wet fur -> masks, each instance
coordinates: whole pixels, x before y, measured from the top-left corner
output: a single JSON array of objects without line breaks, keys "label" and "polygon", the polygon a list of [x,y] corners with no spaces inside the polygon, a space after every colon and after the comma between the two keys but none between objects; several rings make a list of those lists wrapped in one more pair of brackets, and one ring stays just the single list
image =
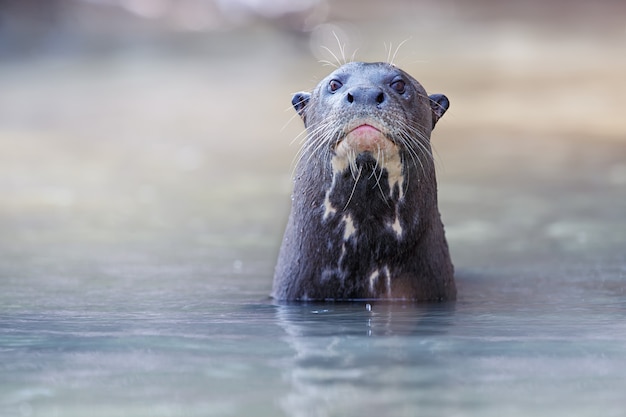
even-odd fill
[{"label": "wet fur", "polygon": [[[293,105],[304,121],[308,132],[296,165],[292,208],[278,259],[274,280],[273,297],[282,300],[314,300],[382,298],[427,301],[453,300],[456,296],[452,265],[437,204],[437,189],[434,162],[430,145],[430,132],[450,104],[444,95],[428,96],[422,86],[407,74],[389,64],[350,63],[341,67],[318,85],[312,93],[299,93],[294,96]],[[326,91],[329,78],[343,74],[348,84],[355,74],[385,78],[387,72],[400,75],[409,85],[410,96],[401,100],[391,97],[384,110],[377,110],[370,106],[348,107],[339,96],[330,96]],[[332,165],[338,146],[348,133],[346,128],[353,120],[375,119],[384,134],[399,151],[403,181],[394,183],[389,179],[390,171],[382,151],[367,153],[348,153],[347,169],[340,171]]]}]

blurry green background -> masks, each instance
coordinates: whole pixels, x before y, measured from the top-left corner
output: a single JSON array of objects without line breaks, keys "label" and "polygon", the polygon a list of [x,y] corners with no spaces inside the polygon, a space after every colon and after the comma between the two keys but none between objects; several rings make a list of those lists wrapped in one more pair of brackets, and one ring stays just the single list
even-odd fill
[{"label": "blurry green background", "polygon": [[565,259],[615,252],[625,242],[626,170],[626,3],[622,1],[492,1],[220,0],[0,0],[0,246],[4,273],[35,265],[49,273],[91,262],[113,264],[121,260],[157,257],[179,262],[195,259],[256,271],[263,292],[270,287],[273,264],[289,209],[290,177],[299,142],[291,142],[303,129],[289,102],[294,92],[310,89],[333,68],[322,63],[335,60],[325,47],[339,55],[339,43],[358,60],[383,61],[395,54],[395,63],[419,79],[429,92],[446,93],[452,105],[432,136],[437,154],[441,210],[457,269],[534,261],[542,257]]}]

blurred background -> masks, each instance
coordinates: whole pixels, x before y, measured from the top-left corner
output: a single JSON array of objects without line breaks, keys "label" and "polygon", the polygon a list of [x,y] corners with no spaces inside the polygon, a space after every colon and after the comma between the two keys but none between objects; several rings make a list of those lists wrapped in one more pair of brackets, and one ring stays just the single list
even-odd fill
[{"label": "blurred background", "polygon": [[269,291],[273,266],[289,208],[293,159],[301,143],[293,140],[303,129],[290,104],[292,93],[310,89],[333,68],[324,62],[347,59],[394,62],[422,82],[428,92],[446,93],[452,105],[432,136],[437,154],[441,210],[457,269],[523,264],[544,259],[618,258],[623,265],[626,201],[626,123],[623,100],[626,95],[626,3],[620,0],[583,1],[405,0],[376,1],[338,0],[0,0],[0,246],[5,276],[28,275],[29,268],[59,276],[91,266],[119,275],[116,266],[160,260],[166,264],[194,262],[207,275],[253,272],[259,293]]}]

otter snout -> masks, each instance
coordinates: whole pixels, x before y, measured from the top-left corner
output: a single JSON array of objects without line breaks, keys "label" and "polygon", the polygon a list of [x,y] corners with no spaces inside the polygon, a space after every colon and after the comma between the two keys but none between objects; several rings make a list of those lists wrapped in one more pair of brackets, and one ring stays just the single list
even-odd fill
[{"label": "otter snout", "polygon": [[380,87],[370,86],[355,86],[347,91],[345,94],[345,101],[351,105],[356,105],[373,106],[378,107],[386,101],[386,96],[384,92]]}]

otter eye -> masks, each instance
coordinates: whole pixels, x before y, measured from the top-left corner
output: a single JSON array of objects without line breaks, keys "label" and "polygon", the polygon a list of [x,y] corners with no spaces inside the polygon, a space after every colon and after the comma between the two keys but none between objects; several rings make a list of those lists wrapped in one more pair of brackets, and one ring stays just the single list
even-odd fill
[{"label": "otter eye", "polygon": [[344,85],[339,81],[335,79],[334,79],[329,82],[329,87],[328,87],[330,92],[334,92],[336,91]]},{"label": "otter eye", "polygon": [[397,93],[402,94],[405,92],[405,87],[406,85],[404,81],[402,80],[397,80],[392,83],[391,86]]}]

